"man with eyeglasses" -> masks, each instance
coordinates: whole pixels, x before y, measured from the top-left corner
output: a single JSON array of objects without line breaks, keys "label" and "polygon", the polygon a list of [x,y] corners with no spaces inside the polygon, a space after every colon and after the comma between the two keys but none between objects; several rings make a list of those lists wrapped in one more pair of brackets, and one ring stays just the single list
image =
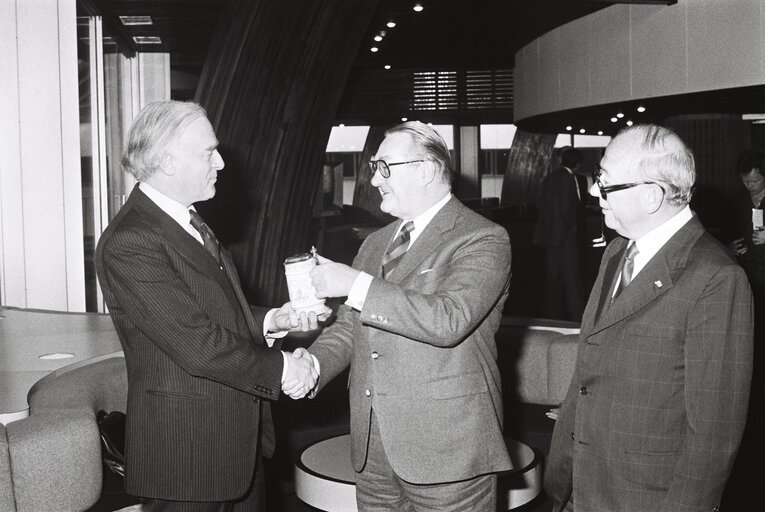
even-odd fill
[{"label": "man with eyeglasses", "polygon": [[621,131],[608,145],[589,193],[599,198],[606,224],[621,236],[607,246],[583,319],[575,373],[555,427],[544,486],[554,502],[554,511],[599,512],[661,512],[717,510],[737,452],[745,422],[752,367],[753,305],[747,278],[730,253],[707,232],[688,206],[696,175],[693,154],[673,131],[654,125],[636,125]]},{"label": "man with eyeglasses", "polygon": [[382,195],[381,210],[401,219],[370,235],[362,245],[351,267],[323,259],[310,273],[319,297],[346,297],[347,301],[339,309],[336,321],[308,348],[318,362],[319,389],[350,365],[349,390],[351,416],[352,462],[355,471],[358,510],[473,511],[495,512],[497,473],[512,468],[502,435],[503,409],[495,339],[509,285],[511,252],[507,231],[461,204],[450,192],[455,172],[447,145],[436,130],[420,122],[407,122],[389,130],[370,164],[372,183]]}]

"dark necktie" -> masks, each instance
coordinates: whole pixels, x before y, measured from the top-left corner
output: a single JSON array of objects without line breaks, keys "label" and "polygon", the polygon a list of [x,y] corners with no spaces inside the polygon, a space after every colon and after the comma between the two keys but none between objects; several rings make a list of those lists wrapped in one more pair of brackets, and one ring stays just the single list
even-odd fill
[{"label": "dark necktie", "polygon": [[633,242],[627,250],[623,267],[621,273],[621,278],[618,286],[612,300],[616,298],[631,282],[634,268],[634,258],[638,253],[637,244]]},{"label": "dark necktie", "polygon": [[386,253],[383,258],[382,269],[383,267],[383,278],[388,279],[394,270],[398,262],[408,249],[410,238],[410,233],[414,228],[413,221],[407,221],[403,226],[399,234],[391,243]]},{"label": "dark necktie", "polygon": [[212,231],[197,212],[193,210],[189,210],[191,224],[200,234],[203,240],[205,249],[209,252],[216,262],[220,263],[220,247],[217,239]]}]

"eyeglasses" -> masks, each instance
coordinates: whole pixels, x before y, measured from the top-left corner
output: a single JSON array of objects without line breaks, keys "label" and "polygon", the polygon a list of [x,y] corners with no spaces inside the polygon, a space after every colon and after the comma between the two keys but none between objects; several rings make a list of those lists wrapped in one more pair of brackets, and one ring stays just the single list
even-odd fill
[{"label": "eyeglasses", "polygon": [[598,167],[593,173],[593,178],[599,190],[602,199],[607,200],[607,196],[609,193],[628,189],[641,185],[648,184],[653,184],[659,186],[664,194],[664,188],[658,183],[654,181],[647,181],[628,183],[619,184],[604,186],[600,180],[600,177],[602,173],[602,169]]},{"label": "eyeglasses", "polygon": [[409,164],[414,163],[425,162],[425,160],[421,159],[420,160],[416,160],[401,162],[389,163],[384,160],[369,160],[369,166],[373,176],[376,172],[380,172],[383,178],[390,178],[390,167],[393,166]]}]

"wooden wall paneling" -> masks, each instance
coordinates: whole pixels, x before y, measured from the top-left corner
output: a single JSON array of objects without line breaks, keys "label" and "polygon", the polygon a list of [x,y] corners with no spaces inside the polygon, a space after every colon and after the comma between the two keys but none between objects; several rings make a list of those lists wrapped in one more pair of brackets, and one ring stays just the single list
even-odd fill
[{"label": "wooden wall paneling", "polygon": [[516,131],[510,151],[502,189],[501,204],[528,203],[535,204],[538,188],[549,169],[557,134],[537,134],[524,131],[520,129]]},{"label": "wooden wall paneling", "polygon": [[263,304],[278,304],[288,299],[282,265],[286,256],[308,250],[313,199],[320,180],[329,133],[352,62],[379,1],[339,0],[286,2],[229,0],[222,14],[200,79],[196,100],[206,108],[219,140],[226,167],[219,176],[216,198],[198,206],[223,241],[231,250],[250,301]]}]

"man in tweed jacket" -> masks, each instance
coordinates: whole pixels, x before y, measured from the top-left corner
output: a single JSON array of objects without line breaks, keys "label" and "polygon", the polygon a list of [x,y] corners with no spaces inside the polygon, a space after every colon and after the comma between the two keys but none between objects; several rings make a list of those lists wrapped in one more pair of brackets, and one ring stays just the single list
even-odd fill
[{"label": "man in tweed jacket", "polygon": [[[352,461],[356,473],[356,495],[359,510],[495,511],[496,473],[511,468],[502,433],[502,402],[495,338],[508,290],[511,258],[508,232],[461,204],[449,191],[453,170],[447,145],[433,128],[418,122],[408,122],[388,130],[370,166],[374,173],[371,182],[383,195],[381,209],[401,219],[367,237],[351,267],[324,260],[311,271],[319,296],[349,296],[340,308],[337,319],[309,348],[320,364],[320,388],[350,364],[349,390],[351,415]],[[407,241],[394,269],[385,256],[405,231]]]},{"label": "man in tweed jacket", "polygon": [[[267,346],[264,331],[279,331],[298,326],[299,321],[289,304],[272,311],[251,308],[246,302],[233,262],[205,225],[195,228],[193,203],[214,197],[217,174],[225,165],[217,149],[218,142],[203,109],[196,104],[168,101],[151,103],[139,113],[130,131],[122,166],[140,182],[100,238],[96,255],[98,275],[105,299],[124,350],[128,374],[126,441],[126,492],[151,499],[152,511],[256,511],[264,509],[262,456],[271,456],[275,444],[268,400],[277,400],[284,382],[290,391],[297,380],[313,387],[316,375],[309,359],[298,359]],[[317,325],[312,315],[310,328]],[[305,328],[306,318],[299,318]]]},{"label": "man in tweed jacket", "polygon": [[607,247],[583,319],[575,374],[555,427],[544,488],[555,502],[554,510],[586,512],[710,512],[717,509],[739,445],[745,422],[752,367],[753,305],[747,278],[728,251],[707,233],[688,206],[695,177],[693,154],[673,131],[653,125],[637,125],[621,131],[607,147],[590,193],[599,198],[606,224],[621,235]]}]

